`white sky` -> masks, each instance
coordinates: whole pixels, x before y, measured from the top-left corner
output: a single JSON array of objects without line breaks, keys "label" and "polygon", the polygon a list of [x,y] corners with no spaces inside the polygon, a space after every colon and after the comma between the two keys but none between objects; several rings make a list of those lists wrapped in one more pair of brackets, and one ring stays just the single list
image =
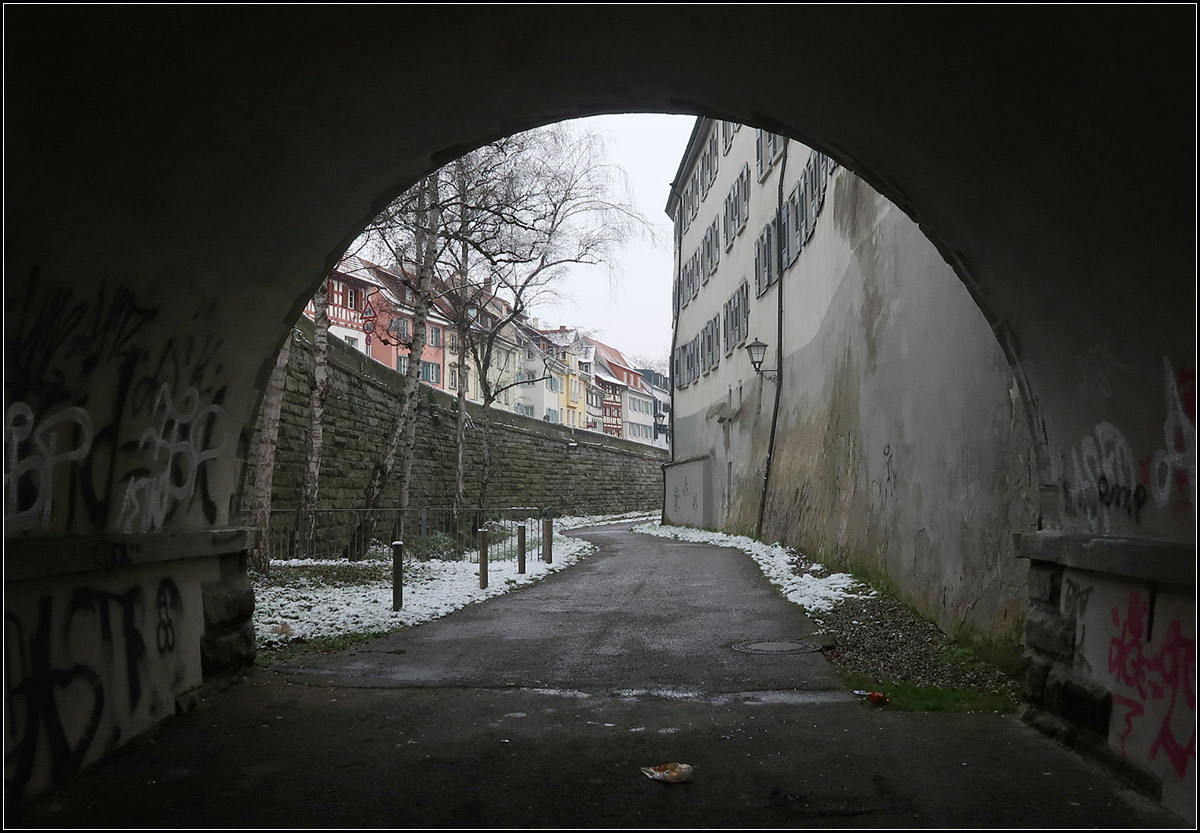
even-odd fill
[{"label": "white sky", "polygon": [[578,124],[602,133],[607,140],[608,161],[624,168],[630,179],[637,208],[658,229],[658,247],[646,241],[634,241],[618,260],[611,286],[608,267],[578,268],[563,286],[564,300],[556,305],[542,303],[531,313],[539,317],[543,327],[576,326],[629,357],[665,358],[670,352],[671,324],[672,227],[664,211],[673,179],[695,122],[695,117],[649,114],[600,116],[579,120]]}]

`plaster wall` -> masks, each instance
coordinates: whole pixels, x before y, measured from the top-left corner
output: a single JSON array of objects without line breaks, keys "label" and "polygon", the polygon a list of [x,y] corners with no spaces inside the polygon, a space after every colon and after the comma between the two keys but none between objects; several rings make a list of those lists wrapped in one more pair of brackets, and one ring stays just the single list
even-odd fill
[{"label": "plaster wall", "polygon": [[[810,150],[793,142],[761,181],[754,177],[747,228],[722,255],[716,271],[679,310],[676,343],[683,343],[748,275],[751,286],[747,337],[721,350],[721,362],[675,392],[676,459],[705,454],[708,464],[704,513],[692,512],[690,521],[754,533],[762,506],[762,538],[799,546],[814,557],[873,575],[950,632],[968,639],[1013,670],[1020,666],[1026,565],[1016,560],[1012,534],[1037,527],[1037,482],[1031,458],[1033,442],[1019,392],[1001,348],[979,308],[948,265],[910,219],[843,167],[830,172],[813,232],[795,260],[760,296],[754,293],[754,241],[783,198],[810,163]],[[753,129],[741,128],[694,225],[681,235],[684,259],[712,202],[748,156],[754,172]],[[754,337],[769,344],[764,368],[778,370],[779,404],[774,451],[770,448],[776,384],[751,369],[743,345]],[[667,501],[682,485],[683,466],[667,468]]]}]

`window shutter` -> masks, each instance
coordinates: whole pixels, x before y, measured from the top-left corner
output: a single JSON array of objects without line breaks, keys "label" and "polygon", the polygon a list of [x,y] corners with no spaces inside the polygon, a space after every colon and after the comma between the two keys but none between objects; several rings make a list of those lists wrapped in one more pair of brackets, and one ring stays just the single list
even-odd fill
[{"label": "window shutter", "polygon": [[792,262],[789,256],[790,232],[790,204],[785,200],[780,209],[780,214],[778,234],[778,242],[780,250],[780,272]]},{"label": "window shutter", "polygon": [[741,209],[739,229],[745,225],[748,220],[749,214],[750,188],[750,173],[748,163],[743,167],[743,173],[741,189]]}]

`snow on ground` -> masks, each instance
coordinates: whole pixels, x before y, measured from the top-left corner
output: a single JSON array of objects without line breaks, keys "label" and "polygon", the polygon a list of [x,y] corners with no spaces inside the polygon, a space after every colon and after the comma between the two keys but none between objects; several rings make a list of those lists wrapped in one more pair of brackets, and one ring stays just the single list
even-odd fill
[{"label": "snow on ground", "polygon": [[[402,610],[392,611],[391,555],[385,547],[363,561],[301,559],[272,561],[273,567],[290,568],[286,580],[279,577],[285,570],[275,570],[271,578],[256,577],[254,623],[259,647],[271,647],[293,641],[352,634],[383,633],[433,620],[463,607],[530,584],[577,563],[595,551],[595,545],[562,534],[564,530],[629,521],[648,521],[658,514],[644,513],[606,516],[567,516],[554,519],[553,564],[546,564],[534,555],[527,558],[526,573],[518,575],[516,561],[491,561],[488,571],[488,589],[479,589],[479,565],[473,561],[405,560]],[[813,612],[830,611],[840,599],[872,593],[847,574],[815,575],[826,571],[818,564],[797,575],[792,566],[796,555],[780,545],[767,545],[746,537],[681,527],[662,526],[657,520],[632,527],[635,532],[743,550],[755,560],[766,577],[791,601]],[[321,568],[339,568],[339,581],[329,581],[319,576]],[[361,579],[341,580],[348,571],[355,575],[361,570]],[[303,577],[304,568],[313,568],[315,578]]]},{"label": "snow on ground", "polygon": [[344,571],[362,571],[362,581],[332,583],[319,579],[297,578],[279,582],[277,569],[272,579],[256,578],[254,623],[259,647],[270,647],[293,641],[350,634],[383,633],[433,620],[463,607],[527,585],[574,564],[596,551],[595,545],[562,535],[562,530],[656,517],[645,513],[608,516],[566,516],[554,519],[553,564],[547,564],[532,554],[527,560],[525,575],[517,572],[516,561],[491,561],[488,571],[488,589],[479,589],[479,565],[471,561],[405,560],[402,610],[392,611],[391,555],[385,547],[363,561],[300,559],[272,561],[273,568],[312,568],[337,567]]},{"label": "snow on ground", "polygon": [[769,545],[748,537],[686,527],[666,526],[659,523],[648,523],[632,527],[631,531],[686,541],[739,549],[753,558],[769,581],[779,588],[787,599],[811,612],[819,613],[832,610],[839,601],[847,598],[871,596],[874,592],[848,574],[832,573],[822,576],[826,571],[820,564],[810,563],[799,575],[794,568],[797,554],[778,544]]}]

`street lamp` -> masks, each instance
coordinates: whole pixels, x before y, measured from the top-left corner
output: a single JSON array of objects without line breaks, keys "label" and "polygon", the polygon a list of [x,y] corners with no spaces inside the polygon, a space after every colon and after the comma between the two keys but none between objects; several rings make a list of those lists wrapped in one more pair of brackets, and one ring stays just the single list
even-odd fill
[{"label": "street lamp", "polygon": [[749,354],[751,365],[755,372],[770,381],[778,385],[778,369],[762,369],[762,367],[768,345],[756,339],[746,347]]},{"label": "street lamp", "polygon": [[653,416],[655,425],[654,435],[656,439],[662,434],[665,433],[665,425],[667,417],[665,412],[660,410],[655,412]]}]

